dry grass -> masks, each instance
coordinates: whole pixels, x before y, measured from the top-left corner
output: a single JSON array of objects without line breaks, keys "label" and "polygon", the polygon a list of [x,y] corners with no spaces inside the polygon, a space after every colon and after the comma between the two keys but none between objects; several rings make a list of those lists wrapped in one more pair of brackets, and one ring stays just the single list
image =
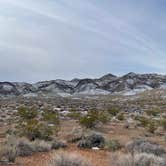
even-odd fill
[{"label": "dry grass", "polygon": [[54,154],[53,158],[49,161],[48,166],[91,166],[91,164],[86,160],[88,159],[85,159],[79,155],[77,154],[60,153],[61,154]]},{"label": "dry grass", "polygon": [[166,166],[166,160],[163,158],[156,156],[152,154],[142,153],[138,153],[140,154],[130,155],[132,154],[125,155],[121,154],[117,156],[115,156],[113,157],[111,165],[114,166]]}]

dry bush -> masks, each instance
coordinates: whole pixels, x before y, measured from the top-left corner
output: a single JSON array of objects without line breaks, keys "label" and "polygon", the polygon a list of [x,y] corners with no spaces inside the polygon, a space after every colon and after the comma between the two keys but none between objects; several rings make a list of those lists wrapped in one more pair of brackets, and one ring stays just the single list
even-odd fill
[{"label": "dry bush", "polygon": [[15,162],[15,160],[18,155],[17,143],[16,139],[15,139],[12,137],[8,137],[6,143],[1,145],[0,146],[0,161],[3,161],[4,160],[8,162]]},{"label": "dry bush", "polygon": [[17,148],[14,146],[13,146],[9,147],[11,146],[1,145],[0,150],[0,161],[15,162],[15,160],[17,156]]},{"label": "dry bush", "polygon": [[132,155],[131,154],[125,155],[121,155],[123,154],[116,156],[115,155],[112,159],[113,163],[111,163],[111,165],[116,166],[166,166],[166,160],[163,158],[156,156],[152,154],[142,153],[138,153],[140,154]]},{"label": "dry bush", "polygon": [[15,162],[15,160],[18,155],[17,143],[17,139],[11,136],[8,136],[7,139],[5,146],[6,151],[5,156],[6,159],[10,162]]},{"label": "dry bush", "polygon": [[54,141],[49,142],[42,140],[36,140],[32,142],[25,138],[20,138],[18,142],[18,146],[19,156],[27,156],[31,155],[36,152],[47,152],[52,150],[53,149],[65,148],[68,146],[65,143],[54,140]]},{"label": "dry bush", "polygon": [[36,152],[47,152],[51,150],[52,146],[50,143],[43,141],[37,140],[33,142],[32,141],[32,146],[34,146],[35,153]]},{"label": "dry bush", "polygon": [[131,153],[134,154],[135,152],[138,153],[149,153],[159,156],[165,155],[166,154],[166,150],[161,146],[157,144],[141,138],[139,139],[137,139],[130,142],[126,145],[126,149]]},{"label": "dry bush", "polygon": [[28,156],[32,155],[35,151],[34,147],[30,142],[30,141],[24,138],[23,138],[19,140],[18,147],[19,151],[18,149],[19,153],[19,156]]},{"label": "dry bush", "polygon": [[74,154],[60,153],[62,154],[55,154],[55,155],[49,162],[47,166],[91,166],[89,162],[81,157],[81,156]]}]

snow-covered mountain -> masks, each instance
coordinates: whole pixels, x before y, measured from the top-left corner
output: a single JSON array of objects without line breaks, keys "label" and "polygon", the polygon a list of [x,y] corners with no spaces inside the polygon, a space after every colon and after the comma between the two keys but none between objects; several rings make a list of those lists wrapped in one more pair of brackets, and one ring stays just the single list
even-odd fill
[{"label": "snow-covered mountain", "polygon": [[152,74],[143,74],[129,73],[123,76],[117,76],[110,74],[105,75],[100,78],[94,79],[74,79],[70,81],[62,80],[57,79],[57,80],[46,81],[40,82],[33,84],[28,83],[12,82],[0,82],[0,96],[17,96],[21,95],[26,97],[42,95],[47,96],[55,96],[60,95],[60,96],[83,95],[100,95],[117,94],[117,93],[125,95],[133,95],[142,92],[146,90],[150,90],[159,88],[160,89],[166,89],[166,75]]}]

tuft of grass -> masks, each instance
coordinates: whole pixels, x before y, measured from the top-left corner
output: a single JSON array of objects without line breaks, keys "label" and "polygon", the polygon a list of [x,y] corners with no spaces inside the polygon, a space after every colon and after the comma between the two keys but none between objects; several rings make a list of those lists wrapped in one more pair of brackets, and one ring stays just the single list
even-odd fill
[{"label": "tuft of grass", "polygon": [[89,162],[87,160],[80,156],[76,154],[72,154],[62,153],[60,154],[55,154],[55,155],[49,162],[47,166],[91,166]]},{"label": "tuft of grass", "polygon": [[129,154],[125,155],[120,154],[119,156],[114,156],[112,159],[113,163],[110,164],[113,164],[113,166],[166,166],[166,160],[164,158],[156,156],[152,154],[142,153],[140,153],[138,154],[133,155]]}]

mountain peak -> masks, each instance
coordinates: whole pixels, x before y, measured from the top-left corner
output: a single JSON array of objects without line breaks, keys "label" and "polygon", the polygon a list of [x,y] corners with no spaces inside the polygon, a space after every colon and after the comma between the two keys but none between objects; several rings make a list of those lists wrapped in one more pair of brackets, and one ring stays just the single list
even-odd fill
[{"label": "mountain peak", "polygon": [[105,75],[100,78],[101,80],[108,79],[116,78],[117,76],[110,73],[109,73]]}]

